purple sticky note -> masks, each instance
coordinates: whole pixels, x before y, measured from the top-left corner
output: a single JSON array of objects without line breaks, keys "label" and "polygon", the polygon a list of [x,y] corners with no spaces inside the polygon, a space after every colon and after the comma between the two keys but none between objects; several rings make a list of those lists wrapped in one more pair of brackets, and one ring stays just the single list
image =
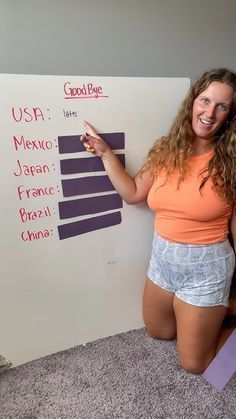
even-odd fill
[{"label": "purple sticky note", "polygon": [[[105,171],[105,169],[102,161],[101,158],[97,157],[92,157],[88,158],[79,158],[65,159],[60,161],[61,170],[61,174],[65,175],[66,174],[72,174],[89,172],[104,171]],[[125,166],[125,155],[123,154],[117,154],[117,156],[123,166],[124,168]]]},{"label": "purple sticky note", "polygon": [[223,390],[223,389],[228,382],[232,376],[236,371],[236,333],[232,333],[224,345],[210,364],[202,376],[214,387],[219,391]]},{"label": "purple sticky note", "polygon": [[107,175],[102,176],[94,176],[71,179],[62,180],[61,183],[62,183],[63,197],[67,197],[85,194],[97,193],[102,192],[113,191],[114,189],[112,184]]},{"label": "purple sticky note", "polygon": [[120,196],[116,193],[112,194],[106,195],[103,196],[89,197],[73,200],[58,202],[59,209],[60,219],[64,219],[74,217],[97,213],[115,209],[122,208],[122,200]]},{"label": "purple sticky note", "polygon": [[60,240],[66,239],[72,237],[80,235],[97,230],[117,225],[121,223],[121,212],[116,212],[99,216],[85,219],[58,226],[58,231]]},{"label": "purple sticky note", "polygon": [[[81,141],[80,140],[80,135],[71,135],[67,136],[59,136],[58,139],[59,153],[61,154],[68,153],[72,153],[85,151],[85,149]],[[125,142],[124,133],[120,132],[121,133],[102,133],[100,134],[105,141],[109,144],[110,148],[115,149],[123,149],[124,147]]]}]

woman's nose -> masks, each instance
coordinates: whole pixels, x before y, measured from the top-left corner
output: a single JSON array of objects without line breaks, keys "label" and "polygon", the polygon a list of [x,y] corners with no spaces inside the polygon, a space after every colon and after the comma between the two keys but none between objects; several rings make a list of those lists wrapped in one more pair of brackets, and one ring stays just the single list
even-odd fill
[{"label": "woman's nose", "polygon": [[210,118],[214,117],[216,108],[215,107],[214,105],[209,105],[206,110],[205,115]]}]

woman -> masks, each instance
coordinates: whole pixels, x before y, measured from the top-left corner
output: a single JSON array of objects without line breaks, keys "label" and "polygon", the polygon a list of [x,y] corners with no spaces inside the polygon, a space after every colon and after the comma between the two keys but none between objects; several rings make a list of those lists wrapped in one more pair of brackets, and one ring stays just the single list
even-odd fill
[{"label": "woman", "polygon": [[[135,204],[147,199],[149,206],[156,214],[152,253],[143,295],[143,313],[145,325],[150,336],[159,339],[174,339],[177,335],[177,345],[180,363],[183,368],[192,373],[198,374],[204,371],[228,337],[233,329],[221,329],[222,322],[229,308],[229,292],[235,265],[235,257],[234,252],[228,241],[228,226],[231,225],[231,234],[236,244],[236,212],[234,208],[236,200],[236,130],[234,126],[236,110],[236,74],[226,69],[214,69],[203,74],[190,89],[168,135],[155,142],[141,171],[133,178],[126,173],[114,153],[88,123],[84,122],[86,134],[80,138],[87,150],[101,157],[106,171],[115,188],[128,204]],[[233,301],[229,313],[234,314]]]}]

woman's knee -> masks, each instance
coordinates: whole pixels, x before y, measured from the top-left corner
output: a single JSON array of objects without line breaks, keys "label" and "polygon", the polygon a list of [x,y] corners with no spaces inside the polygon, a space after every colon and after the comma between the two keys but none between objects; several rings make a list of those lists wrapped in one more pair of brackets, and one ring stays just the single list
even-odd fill
[{"label": "woman's knee", "polygon": [[165,340],[172,340],[176,338],[176,332],[175,328],[171,327],[161,328],[156,327],[154,328],[147,325],[146,324],[146,329],[149,336],[154,339]]},{"label": "woman's knee", "polygon": [[180,365],[183,369],[189,373],[191,373],[197,375],[202,374],[206,369],[209,364],[209,362],[192,358],[183,359],[185,358],[181,359],[180,360]]}]

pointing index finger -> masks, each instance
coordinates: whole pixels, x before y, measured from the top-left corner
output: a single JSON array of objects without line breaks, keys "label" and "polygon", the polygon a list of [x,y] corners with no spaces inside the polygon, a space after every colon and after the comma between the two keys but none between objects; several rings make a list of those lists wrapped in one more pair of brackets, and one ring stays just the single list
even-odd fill
[{"label": "pointing index finger", "polygon": [[86,121],[84,121],[83,124],[86,131],[86,135],[87,134],[96,138],[100,138],[94,128]]}]

